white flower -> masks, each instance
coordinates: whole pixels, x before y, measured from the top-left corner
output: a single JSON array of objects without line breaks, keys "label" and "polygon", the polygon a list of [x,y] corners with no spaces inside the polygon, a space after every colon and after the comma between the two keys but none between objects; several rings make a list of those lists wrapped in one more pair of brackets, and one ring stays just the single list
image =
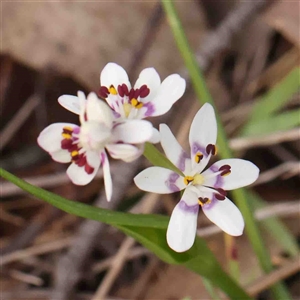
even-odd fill
[{"label": "white flower", "polygon": [[191,248],[194,242],[196,233],[198,209],[200,204],[205,215],[225,232],[230,235],[234,236],[238,236],[242,234],[244,227],[244,220],[239,210],[226,196],[226,191],[242,187],[251,184],[258,178],[259,170],[254,164],[248,161],[240,159],[224,159],[215,163],[203,172],[211,156],[216,154],[217,125],[213,108],[210,104],[205,104],[198,112],[195,117],[190,128],[189,139],[191,154],[190,156],[183,150],[170,130],[165,124],[160,124],[161,144],[167,157],[175,165],[183,172],[184,176],[179,175],[173,171],[159,167],[151,167],[146,169],[137,175],[134,180],[137,186],[142,190],[164,194],[172,193],[181,190],[185,190],[180,201],[173,210],[168,227],[167,234],[167,242],[172,249],[178,252],[183,252]]},{"label": "white flower", "polygon": [[[159,75],[154,68],[145,68],[140,74],[133,88],[126,72],[122,67],[114,63],[108,63],[101,72],[100,77],[100,83],[101,87],[98,94],[101,98],[105,99],[110,106],[114,111],[116,118],[121,120],[132,119],[141,119],[152,116],[158,116],[167,113],[175,102],[183,95],[186,87],[186,81],[177,74],[169,75],[162,83]],[[158,142],[159,135],[156,129],[153,127],[153,136],[150,142]]]},{"label": "white flower", "polygon": [[107,200],[110,201],[112,193],[112,183],[108,159],[105,148],[113,158],[117,158],[129,162],[141,155],[142,150],[133,144],[138,144],[143,143],[152,136],[152,124],[147,121],[139,122],[138,127],[134,119],[130,122],[114,124],[114,119],[113,114],[109,106],[97,97],[95,93],[89,93],[87,100],[82,92],[78,92],[78,96],[74,102],[64,103],[64,107],[79,114],[80,126],[68,123],[55,123],[50,125],[41,132],[38,138],[38,144],[51,155],[55,161],[63,163],[71,163],[67,170],[67,174],[73,183],[79,185],[86,185],[94,178],[101,164],[103,166],[104,178]]},{"label": "white flower", "polygon": [[[158,116],[167,113],[175,102],[183,95],[186,87],[186,83],[184,79],[177,74],[173,74],[167,77],[162,83],[159,75],[154,68],[145,68],[140,74],[133,88],[131,85],[127,73],[122,67],[115,63],[108,63],[101,72],[100,77],[100,88],[98,93],[99,97],[107,101],[113,112],[116,122],[123,122],[134,119],[139,120],[152,116]],[[61,105],[74,113],[79,114],[79,97],[68,95],[62,95],[58,100]],[[152,135],[147,141],[154,143],[159,143],[159,132],[153,127],[153,131]]]}]

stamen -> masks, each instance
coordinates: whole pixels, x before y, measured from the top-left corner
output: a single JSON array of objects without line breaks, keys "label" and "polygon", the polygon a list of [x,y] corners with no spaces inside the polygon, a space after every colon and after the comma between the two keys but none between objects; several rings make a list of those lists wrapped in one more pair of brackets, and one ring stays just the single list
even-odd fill
[{"label": "stamen", "polygon": [[132,106],[128,103],[124,103],[123,105],[125,116],[128,117],[130,113]]},{"label": "stamen", "polygon": [[203,206],[203,205],[211,203],[211,200],[209,198],[205,197],[206,198],[199,197],[198,200],[199,205]]},{"label": "stamen", "polygon": [[220,200],[221,201],[225,200],[227,192],[226,194],[226,191],[220,188],[219,188],[215,190],[219,192],[214,194],[216,199]]},{"label": "stamen", "polygon": [[194,176],[193,185],[202,185],[204,181],[204,179],[203,175],[199,174],[197,174]]},{"label": "stamen", "polygon": [[86,163],[84,168],[87,174],[92,174],[94,172],[94,168],[89,165]]},{"label": "stamen", "polygon": [[106,99],[109,93],[110,93],[108,89],[106,88],[108,87],[102,86],[101,86],[98,92],[98,96],[101,98]]},{"label": "stamen", "polygon": [[64,127],[63,128],[62,136],[66,139],[68,139],[68,140],[72,138],[72,136],[73,128],[68,126]]},{"label": "stamen", "polygon": [[196,163],[200,163],[200,162],[203,158],[203,154],[201,152],[197,152],[195,156],[195,161]]},{"label": "stamen", "polygon": [[226,176],[230,174],[231,172],[231,166],[229,165],[224,165],[220,167],[219,170],[221,172],[220,175],[222,176]]},{"label": "stamen", "polygon": [[131,102],[131,105],[138,109],[142,108],[143,107],[143,103],[138,101],[136,98],[132,98],[134,99],[131,99],[130,104]]},{"label": "stamen", "polygon": [[117,95],[117,92],[114,86],[112,84],[109,89],[110,94],[115,95]]},{"label": "stamen", "polygon": [[190,176],[186,176],[185,175],[184,180],[185,185],[187,185],[191,182],[193,182],[194,178],[195,177]]},{"label": "stamen", "polygon": [[68,140],[72,138],[72,135],[69,133],[62,133],[62,135],[65,139],[69,139]]},{"label": "stamen", "polygon": [[124,97],[125,93],[123,89],[123,86],[122,85],[118,85],[118,92],[121,97]]},{"label": "stamen", "polygon": [[150,89],[146,86],[148,85],[142,85],[140,88],[140,97],[143,98],[148,96],[150,92]]},{"label": "stamen", "polygon": [[216,155],[217,153],[217,149],[215,145],[211,144],[209,144],[209,146],[208,144],[206,148],[206,152],[209,156],[209,154]]}]

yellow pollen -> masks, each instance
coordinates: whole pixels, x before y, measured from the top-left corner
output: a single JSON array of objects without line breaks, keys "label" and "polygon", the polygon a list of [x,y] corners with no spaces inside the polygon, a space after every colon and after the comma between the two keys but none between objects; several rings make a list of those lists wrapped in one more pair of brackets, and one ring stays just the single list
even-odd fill
[{"label": "yellow pollen", "polygon": [[218,151],[218,149],[216,145],[215,146],[215,154],[213,155],[217,155]]},{"label": "yellow pollen", "polygon": [[132,100],[130,101],[132,106],[133,106],[138,109],[142,108],[143,107],[143,103],[138,101],[137,99],[133,98],[134,99],[130,99]]},{"label": "yellow pollen", "polygon": [[71,139],[72,137],[73,136],[69,133],[62,133],[62,136],[66,139]]},{"label": "yellow pollen", "polygon": [[203,155],[201,152],[197,152],[195,156],[195,161],[196,163],[200,163],[201,159],[202,161]]},{"label": "yellow pollen", "polygon": [[64,128],[62,129],[67,130],[73,132],[73,128],[69,126],[62,127]]},{"label": "yellow pollen", "polygon": [[[211,203],[211,199],[207,198],[202,199],[204,198],[198,198],[198,204],[201,206],[203,206],[207,204]],[[206,200],[205,202],[203,201]]]},{"label": "yellow pollen", "polygon": [[196,174],[194,177],[193,185],[202,185],[204,181],[204,177],[200,174]]},{"label": "yellow pollen", "polygon": [[194,177],[190,176],[186,176],[185,175],[184,180],[185,185],[187,185],[194,180]]},{"label": "yellow pollen", "polygon": [[227,176],[232,173],[230,172],[232,171],[228,170],[227,173],[221,174],[222,177]]},{"label": "yellow pollen", "polygon": [[117,95],[117,92],[113,85],[111,85],[109,89],[110,94]]},{"label": "yellow pollen", "polygon": [[71,156],[74,157],[78,155],[79,154],[77,150],[71,152]]},{"label": "yellow pollen", "polygon": [[124,103],[123,106],[126,118],[127,117],[128,117],[130,113],[132,106],[128,103]]}]

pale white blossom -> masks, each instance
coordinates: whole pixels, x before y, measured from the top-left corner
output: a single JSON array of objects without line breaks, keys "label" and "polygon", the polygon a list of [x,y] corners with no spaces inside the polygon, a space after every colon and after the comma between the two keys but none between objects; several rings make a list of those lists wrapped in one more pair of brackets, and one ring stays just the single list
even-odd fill
[{"label": "pale white blossom", "polygon": [[239,210],[232,201],[226,197],[226,191],[236,189],[251,184],[258,178],[259,170],[252,162],[240,159],[224,159],[216,162],[204,171],[211,157],[217,153],[216,143],[217,135],[217,125],[213,107],[209,104],[205,104],[197,113],[192,123],[189,134],[190,152],[190,156],[185,152],[179,144],[167,125],[163,124],[160,125],[161,144],[166,155],[172,163],[180,169],[184,175],[184,177],[168,169],[160,167],[151,167],[146,169],[137,175],[134,180],[137,186],[143,190],[162,194],[166,194],[184,190],[181,200],[175,207],[172,213],[168,227],[167,234],[167,241],[169,246],[174,250],[178,252],[183,252],[192,247],[195,239],[199,206],[201,206],[204,213],[209,219],[229,235],[238,236],[243,233],[244,225],[244,220]]},{"label": "pale white blossom", "polygon": [[86,99],[84,93],[78,91],[78,97],[69,98],[72,101],[63,102],[63,106],[70,111],[75,112],[79,114],[80,125],[68,123],[54,123],[45,128],[40,134],[38,138],[38,144],[51,155],[54,160],[61,163],[71,163],[67,170],[67,174],[73,183],[79,185],[86,185],[94,178],[100,166],[103,168],[104,180],[107,198],[108,202],[111,198],[112,192],[112,182],[107,152],[114,158],[121,159],[127,162],[131,161],[140,156],[143,150],[138,145],[149,139],[152,135],[152,124],[147,121],[139,121],[138,126],[136,121],[114,123],[114,117],[111,108],[104,101],[99,99],[95,93],[90,93]]}]

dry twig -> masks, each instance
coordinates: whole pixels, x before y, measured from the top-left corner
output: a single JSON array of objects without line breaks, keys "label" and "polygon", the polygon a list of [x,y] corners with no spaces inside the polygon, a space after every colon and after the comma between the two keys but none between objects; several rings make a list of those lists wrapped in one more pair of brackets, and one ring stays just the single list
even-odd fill
[{"label": "dry twig", "polygon": [[271,272],[254,281],[252,284],[247,287],[247,291],[249,295],[253,297],[257,295],[261,292],[267,289],[271,286],[277,282],[290,276],[296,273],[300,270],[300,261],[298,256],[297,258],[293,260],[288,262],[278,269]]},{"label": "dry twig", "polygon": [[268,135],[255,137],[235,138],[230,140],[230,147],[235,150],[243,150],[252,148],[257,147],[263,147],[285,142],[298,140],[300,135],[300,131],[299,130],[300,128],[295,128],[290,130],[278,132],[273,133]]}]

